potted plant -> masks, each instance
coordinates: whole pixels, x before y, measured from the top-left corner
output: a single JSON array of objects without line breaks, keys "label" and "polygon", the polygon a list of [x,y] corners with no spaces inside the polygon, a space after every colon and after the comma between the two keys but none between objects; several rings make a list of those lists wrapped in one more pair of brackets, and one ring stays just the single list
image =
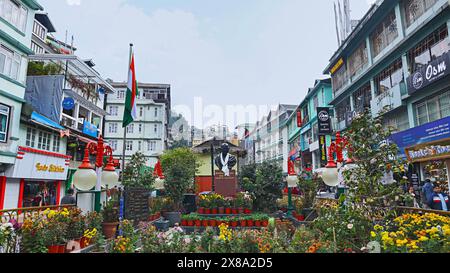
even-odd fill
[{"label": "potted plant", "polygon": [[265,215],[261,217],[261,223],[263,227],[267,227],[269,224],[269,217],[266,215]]},{"label": "potted plant", "polygon": [[216,194],[213,194],[209,196],[210,200],[210,204],[211,214],[216,215],[218,214],[218,202],[217,204],[218,198],[217,200]]},{"label": "potted plant", "polygon": [[238,209],[238,214],[244,214],[244,208],[245,202],[244,197],[244,193],[241,192],[236,195],[236,200],[235,198],[236,203],[237,211]]},{"label": "potted plant", "polygon": [[179,148],[165,151],[160,160],[165,178],[165,188],[167,196],[172,200],[173,204],[172,211],[167,212],[166,216],[172,226],[181,221],[181,215],[182,203],[184,199],[184,194],[188,192],[189,189],[194,188],[195,175],[199,165],[196,155],[188,148]]},{"label": "potted plant", "polygon": [[112,196],[114,197],[110,200],[104,203],[102,211],[102,215],[103,219],[102,228],[104,235],[106,239],[110,239],[114,238],[119,224],[119,203],[116,196]]},{"label": "potted plant", "polygon": [[248,216],[246,217],[247,221],[247,226],[249,227],[253,227],[254,225],[254,220],[253,216]]},{"label": "potted plant", "polygon": [[261,227],[261,222],[262,216],[259,214],[255,214],[253,217],[254,222],[254,226],[259,227]]},{"label": "potted plant", "polygon": [[200,217],[197,217],[194,222],[196,227],[201,227],[202,223],[202,220],[201,222]]},{"label": "potted plant", "polygon": [[217,225],[216,220],[214,219],[210,219],[209,222],[209,226],[214,227],[218,226]]},{"label": "potted plant", "polygon": [[203,228],[204,227],[208,227],[209,226],[209,222],[207,218],[202,218],[201,220]]},{"label": "potted plant", "polygon": [[231,217],[230,220],[230,226],[235,227],[239,226],[238,225],[238,219],[235,217]]},{"label": "potted plant", "polygon": [[242,227],[246,227],[247,225],[247,221],[246,217],[242,217],[242,215],[239,219],[240,225]]},{"label": "potted plant", "polygon": [[225,199],[221,196],[219,195],[217,199],[216,204],[218,208],[218,214],[223,215],[225,214]]},{"label": "potted plant", "polygon": [[205,208],[208,207],[209,207],[209,203],[208,199],[206,195],[201,195],[199,196],[198,207],[199,205],[198,212],[200,214],[205,214]]},{"label": "potted plant", "polygon": [[231,208],[232,204],[232,198],[225,198],[224,200],[225,214],[230,215],[232,212]]},{"label": "potted plant", "polygon": [[187,222],[189,217],[189,215],[183,215],[181,219],[181,226],[187,226]]}]

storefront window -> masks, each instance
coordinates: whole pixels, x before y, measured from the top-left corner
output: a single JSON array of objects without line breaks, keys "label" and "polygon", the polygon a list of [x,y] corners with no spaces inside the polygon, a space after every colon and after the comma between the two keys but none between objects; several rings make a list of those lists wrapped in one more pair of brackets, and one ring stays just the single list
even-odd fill
[{"label": "storefront window", "polygon": [[399,111],[394,113],[386,114],[383,119],[384,127],[389,127],[389,126],[394,128],[394,132],[400,132],[409,129],[409,121],[408,114],[406,110],[401,110]]},{"label": "storefront window", "polygon": [[56,192],[57,186],[56,187],[57,182],[30,182],[26,181],[24,185],[23,202],[22,206],[26,208],[29,207],[52,206],[57,204],[56,196],[57,196]]},{"label": "storefront window", "polygon": [[442,25],[441,27],[426,38],[409,51],[408,56],[409,54],[410,65],[409,69],[411,73],[412,72],[416,71],[422,67],[428,65],[428,63],[435,59],[439,57],[450,50],[448,35],[448,30],[446,25]]},{"label": "storefront window", "polygon": [[383,22],[379,24],[371,36],[371,42],[373,46],[373,52],[375,57],[379,55],[382,51],[384,49],[392,43],[398,36],[397,24],[396,19],[395,13],[393,10],[384,20]]},{"label": "storefront window", "polygon": [[7,105],[0,104],[0,142],[4,142],[3,143],[7,142],[8,131],[9,123],[10,107],[6,106]]},{"label": "storefront window", "polygon": [[405,13],[406,25],[409,26],[413,23],[419,18],[437,2],[437,0],[405,0],[403,3]]}]

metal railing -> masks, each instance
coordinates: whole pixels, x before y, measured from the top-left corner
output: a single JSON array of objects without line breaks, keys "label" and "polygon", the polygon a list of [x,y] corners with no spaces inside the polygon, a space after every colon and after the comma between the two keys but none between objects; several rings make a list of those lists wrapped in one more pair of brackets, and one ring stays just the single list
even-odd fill
[{"label": "metal railing", "polygon": [[4,210],[0,210],[0,223],[7,223],[12,221],[13,220],[20,224],[21,223],[23,223],[26,219],[30,219],[39,215],[48,209],[53,210],[59,210],[64,208],[68,208],[75,207],[75,205],[61,205],[59,206],[47,206],[39,207],[21,208]]}]

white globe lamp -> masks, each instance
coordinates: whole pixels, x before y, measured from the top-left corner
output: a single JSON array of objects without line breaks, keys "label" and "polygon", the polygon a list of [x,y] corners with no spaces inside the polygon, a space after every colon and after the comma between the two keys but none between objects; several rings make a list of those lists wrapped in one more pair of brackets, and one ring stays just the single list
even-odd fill
[{"label": "white globe lamp", "polygon": [[337,167],[329,167],[325,168],[322,174],[322,178],[324,182],[327,186],[334,187],[338,186],[339,184],[338,175],[338,171]]},{"label": "white globe lamp", "polygon": [[293,188],[297,187],[298,183],[299,180],[297,175],[289,175],[286,179],[288,186],[288,188]]},{"label": "white globe lamp", "polygon": [[102,173],[102,177],[101,182],[102,180],[102,185],[110,189],[115,187],[119,185],[119,175],[116,173],[114,165],[113,166],[112,162],[109,162],[105,168],[104,168]]},{"label": "white globe lamp", "polygon": [[83,191],[87,191],[91,190],[96,186],[97,176],[96,172],[91,168],[82,168],[80,167],[75,173],[73,178],[74,186],[79,190]]}]

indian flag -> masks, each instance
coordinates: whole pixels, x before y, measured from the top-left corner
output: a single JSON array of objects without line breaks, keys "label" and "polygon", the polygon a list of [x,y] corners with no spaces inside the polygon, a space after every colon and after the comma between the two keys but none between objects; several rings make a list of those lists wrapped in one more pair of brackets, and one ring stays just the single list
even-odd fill
[{"label": "indian flag", "polygon": [[135,68],[134,57],[134,53],[132,53],[128,77],[128,82],[126,96],[125,104],[125,108],[123,122],[123,127],[125,128],[135,120],[137,119],[137,107],[136,105],[138,93],[138,88],[136,79]]}]

